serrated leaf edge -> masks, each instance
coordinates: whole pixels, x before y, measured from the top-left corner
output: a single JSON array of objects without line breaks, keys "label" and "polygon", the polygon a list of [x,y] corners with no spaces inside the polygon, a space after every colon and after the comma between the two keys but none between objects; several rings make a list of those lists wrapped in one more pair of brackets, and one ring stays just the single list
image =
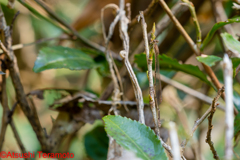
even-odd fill
[{"label": "serrated leaf edge", "polygon": [[[135,120],[129,119],[131,118],[124,117],[117,115],[116,116],[112,115],[108,115],[104,117],[103,116],[103,120],[107,118],[118,128],[132,141],[130,137],[129,136],[125,134],[125,132],[112,121],[107,117],[120,117],[131,121],[135,123],[137,123],[141,125],[142,125],[148,129],[148,131],[152,132],[154,136],[155,139],[159,142],[160,142],[160,145],[162,145],[160,140],[159,140],[157,136],[152,129],[148,126],[146,126],[146,125],[139,122]],[[141,152],[142,154],[142,149],[138,147],[138,145],[134,142],[133,142]],[[143,152],[145,157],[150,160],[148,157],[148,155],[144,152]],[[107,133],[106,127],[107,129],[107,126],[105,122],[104,128]],[[118,141],[117,139],[116,141],[117,143],[122,146]],[[126,149],[125,146],[124,148]]]}]

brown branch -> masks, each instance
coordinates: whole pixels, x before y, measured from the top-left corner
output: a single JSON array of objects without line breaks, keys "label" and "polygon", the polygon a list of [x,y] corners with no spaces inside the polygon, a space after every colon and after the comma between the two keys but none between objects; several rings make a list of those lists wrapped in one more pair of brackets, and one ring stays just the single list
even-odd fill
[{"label": "brown branch", "polygon": [[212,119],[214,114],[216,110],[216,106],[219,104],[215,104],[213,103],[211,107],[210,116],[209,114],[208,121],[208,129],[206,138],[205,142],[209,144],[210,148],[210,150],[211,150],[213,154],[213,158],[219,160],[219,157],[216,150],[215,150],[213,142],[211,140],[211,132],[213,127],[212,123]]},{"label": "brown branch", "polygon": [[192,137],[194,133],[196,130],[200,125],[207,117],[211,112],[212,108],[212,105],[215,105],[218,100],[223,93],[224,91],[224,87],[222,87],[218,92],[217,96],[214,98],[210,107],[204,114],[201,118],[196,121],[195,122],[193,127],[191,133],[190,133],[188,138],[185,138],[187,139],[183,141],[181,145],[183,149],[185,148],[188,142]]},{"label": "brown branch", "polygon": [[[6,74],[4,74],[2,76],[2,84],[1,86],[2,90],[1,101],[3,109],[2,123],[0,136],[0,152],[2,149],[3,144],[5,137],[5,135],[8,123],[8,109],[9,111],[8,104],[8,99],[7,95],[6,82]],[[2,63],[2,71],[5,73],[6,71],[4,63]]]},{"label": "brown branch", "polygon": [[[10,115],[10,110],[8,105],[8,101],[6,85],[6,74],[2,75],[2,95],[1,99],[3,110],[2,125],[0,137],[0,151],[2,150],[3,142],[5,138],[6,129],[9,123],[11,127],[17,142],[19,146],[22,153],[27,153],[25,147],[24,147],[22,142],[17,131],[14,123]],[[5,72],[6,72],[6,67],[3,60],[2,65],[2,71]],[[27,160],[30,158],[23,158]]]},{"label": "brown branch", "polygon": [[10,74],[13,84],[16,93],[16,97],[20,104],[21,108],[28,119],[32,127],[35,132],[40,143],[43,151],[47,151],[46,137],[45,136],[40,123],[38,119],[36,119],[37,115],[34,114],[30,108],[26,98],[22,84],[20,79],[19,70],[17,65],[17,61],[12,49],[12,40],[9,27],[6,24],[6,22],[1,7],[0,8],[0,16],[1,14],[0,23],[0,30],[2,34],[0,39],[4,40],[4,46],[2,43],[1,46],[3,51],[4,49],[6,57],[5,63],[6,61],[6,68],[9,69]]}]

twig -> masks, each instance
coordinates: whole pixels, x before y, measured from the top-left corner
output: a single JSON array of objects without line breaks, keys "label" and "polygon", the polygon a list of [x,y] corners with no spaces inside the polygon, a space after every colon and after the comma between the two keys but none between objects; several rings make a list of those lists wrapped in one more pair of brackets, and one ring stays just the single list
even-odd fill
[{"label": "twig", "polygon": [[233,103],[233,86],[232,88],[233,82],[232,77],[233,73],[232,68],[232,62],[229,58],[227,54],[225,54],[223,60],[224,77],[224,81],[226,96],[226,108],[225,125],[225,129],[226,127],[225,134],[225,157],[227,160],[231,160],[233,156],[233,144],[232,142],[234,130],[233,126],[234,122],[234,118],[233,109],[234,108]]},{"label": "twig", "polygon": [[12,34],[14,23],[16,19],[20,13],[18,10],[17,12],[14,16],[11,23],[10,28],[10,34],[12,37]]},{"label": "twig", "polygon": [[[169,25],[171,21],[168,15],[166,15],[157,23],[156,27],[156,31],[155,32],[156,36],[159,36]],[[134,51],[135,52],[130,53],[130,55],[129,60],[131,65],[133,65],[135,55],[144,51],[144,42],[142,39],[142,41]],[[104,100],[108,99],[112,92],[113,88],[113,82],[111,82],[106,88],[102,95],[100,99],[103,100]],[[176,15],[180,13],[182,11],[188,7],[182,6],[178,3],[173,7],[172,12],[172,13]],[[127,71],[125,67],[122,67],[120,70],[120,75],[123,76],[127,74]],[[151,35],[151,33],[148,33],[148,37],[152,36]]]},{"label": "twig", "polygon": [[[9,111],[8,105],[8,101],[6,85],[6,74],[3,74],[2,77],[2,85],[1,83],[2,92],[1,101],[3,109],[3,114],[1,127],[0,140],[0,151],[2,151],[2,148],[5,137],[5,135],[8,123],[8,109]],[[1,67],[3,72],[5,73],[6,71],[5,67],[6,67],[4,63],[2,63],[2,67]]]},{"label": "twig", "polygon": [[206,138],[205,142],[209,144],[210,148],[210,150],[211,150],[213,154],[213,158],[219,160],[219,157],[216,150],[215,151],[214,145],[211,139],[211,132],[213,127],[212,122],[213,116],[216,110],[216,106],[219,104],[214,104],[210,107],[212,107],[210,113],[209,117],[208,118],[208,129]]},{"label": "twig", "polygon": [[[110,40],[112,36],[116,25],[120,19],[119,8],[117,5],[113,4],[109,4],[102,8],[101,12],[101,16],[102,30],[105,43],[106,51],[106,58],[108,62],[109,66],[109,68],[114,85],[113,95],[112,98],[113,102],[112,106],[109,111],[109,115],[111,111],[114,111],[114,114],[117,115],[118,115],[116,105],[118,104],[114,103],[119,100],[121,96],[120,93],[120,88],[119,86],[117,77],[115,73],[118,72],[116,71],[117,69],[118,70],[117,67],[114,67],[114,63],[115,63],[111,57],[110,52],[109,54],[109,49],[108,45]],[[109,28],[109,32],[107,36],[105,32],[104,17],[104,13],[105,9],[107,9],[110,8],[114,9],[118,13],[115,18],[111,24]],[[115,71],[113,70],[116,69],[116,70]]]},{"label": "twig", "polygon": [[21,107],[21,108],[28,119],[32,127],[35,132],[40,143],[42,147],[42,150],[45,151],[47,150],[46,138],[44,135],[42,128],[38,119],[35,119],[36,115],[33,114],[31,110],[27,101],[23,88],[20,78],[17,64],[16,60],[17,61],[12,49],[11,50],[12,45],[12,41],[9,28],[6,24],[6,22],[1,7],[0,8],[0,13],[1,17],[0,22],[0,30],[3,34],[2,35],[2,39],[4,40],[5,47],[3,47],[4,45],[1,45],[2,49],[5,50],[5,54],[7,59],[6,64],[7,69],[9,69],[10,74],[13,84],[16,94],[17,100],[18,100]]},{"label": "twig", "polygon": [[[11,119],[10,122],[9,122],[15,137],[18,144],[22,153],[27,153],[27,152],[21,140],[16,128],[14,123]],[[30,159],[26,157],[26,158],[23,159],[28,160]]]},{"label": "twig", "polygon": [[[174,80],[170,79],[167,77],[161,74],[161,80],[166,83],[186,93],[204,102],[208,104],[212,104],[212,98],[207,96],[204,94],[202,94],[202,93],[188,87]],[[219,105],[216,107],[220,110],[225,111],[225,107],[223,105]]]},{"label": "twig", "polygon": [[[69,37],[64,36],[60,36],[60,37],[44,38],[38,40],[31,43],[21,44],[17,44],[12,46],[12,50],[14,51],[19,49],[23,49],[21,48],[25,47],[38,44],[43,43],[48,41],[57,40],[75,40],[74,37],[71,37],[67,36]],[[3,52],[4,51],[0,49],[0,56]]]},{"label": "twig", "polygon": [[169,132],[170,138],[172,149],[173,156],[173,160],[180,160],[181,158],[179,143],[178,137],[176,129],[176,126],[174,122],[169,122]]},{"label": "twig", "polygon": [[213,99],[212,103],[208,110],[204,113],[202,117],[196,121],[195,122],[195,123],[191,131],[191,133],[190,133],[188,138],[185,138],[187,139],[183,141],[181,145],[183,149],[185,148],[188,142],[192,137],[194,133],[196,130],[200,125],[207,117],[210,113],[212,109],[212,105],[215,105],[221,95],[224,91],[224,90],[223,86],[218,92],[217,96]]},{"label": "twig", "polygon": [[[6,85],[6,74],[2,75],[2,95],[1,99],[3,110],[2,126],[1,130],[0,139],[0,152],[2,149],[3,143],[5,136],[7,126],[9,123],[11,127],[18,144],[22,153],[27,153],[20,138],[15,126],[14,122],[12,121],[12,117],[10,115],[10,110],[8,104],[7,92]],[[5,64],[3,61],[2,67],[2,71],[6,72]],[[27,160],[30,158],[23,158]]]},{"label": "twig", "polygon": [[144,105],[143,101],[142,92],[137,80],[136,76],[132,68],[128,58],[129,54],[129,37],[127,32],[128,28],[128,25],[129,21],[125,14],[124,7],[124,0],[121,0],[119,5],[120,11],[119,11],[121,16],[120,21],[120,37],[123,41],[123,45],[124,51],[123,49],[120,53],[120,55],[123,59],[125,65],[130,76],[130,77],[133,87],[135,95],[138,105],[139,122],[145,124],[144,113]]},{"label": "twig", "polygon": [[196,43],[198,47],[199,49],[202,41],[201,31],[200,27],[196,14],[195,8],[193,4],[193,3],[188,0],[182,0],[189,8],[191,15],[193,19],[194,24],[196,29],[197,37]]},{"label": "twig", "polygon": [[[147,74],[149,82],[149,102],[153,116],[153,118],[155,126],[155,130],[159,138],[160,136],[160,131],[158,123],[158,117],[156,108],[155,97],[155,92],[153,78],[152,66],[154,53],[153,54],[154,50],[153,45],[151,49],[152,52],[150,52],[148,43],[147,30],[147,26],[144,18],[143,11],[140,11],[140,15],[141,23],[143,34],[144,43],[146,56],[148,70]],[[152,29],[155,30],[155,29],[156,28]],[[154,36],[154,33],[153,34]]]}]

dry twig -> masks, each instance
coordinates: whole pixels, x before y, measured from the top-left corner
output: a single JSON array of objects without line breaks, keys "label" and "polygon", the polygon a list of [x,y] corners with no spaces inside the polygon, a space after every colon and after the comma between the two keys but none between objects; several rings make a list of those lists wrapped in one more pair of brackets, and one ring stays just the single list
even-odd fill
[{"label": "dry twig", "polygon": [[125,65],[130,76],[130,77],[133,87],[136,99],[138,104],[138,108],[139,120],[141,123],[145,124],[144,113],[143,114],[144,105],[143,101],[142,92],[137,80],[136,76],[133,70],[128,58],[129,54],[129,37],[127,32],[128,28],[129,19],[126,17],[124,9],[124,0],[123,0],[121,1],[120,2],[120,6],[119,4],[120,11],[119,11],[121,16],[120,19],[120,37],[123,41],[123,45],[124,51],[123,49],[120,53],[120,55],[123,59]]},{"label": "dry twig", "polygon": [[200,125],[207,117],[211,112],[212,108],[212,105],[216,105],[215,104],[218,100],[221,95],[223,94],[224,90],[223,86],[218,92],[217,96],[213,99],[212,103],[208,110],[204,113],[202,117],[196,121],[195,122],[190,134],[189,133],[189,137],[184,140],[181,145],[183,149],[185,148],[188,142],[192,137],[194,133],[196,130]]},{"label": "dry twig", "polygon": [[219,104],[214,103],[211,105],[211,109],[210,114],[208,118],[208,129],[206,138],[205,142],[209,144],[210,148],[210,150],[211,150],[213,154],[213,158],[219,160],[219,157],[216,150],[215,151],[214,145],[211,139],[211,132],[213,127],[212,123],[212,119],[214,114],[216,110],[216,106]]},{"label": "dry twig", "polygon": [[[148,38],[147,35],[147,25],[145,21],[144,16],[142,11],[140,11],[141,24],[143,32],[144,43],[146,56],[147,63],[148,69],[147,75],[149,82],[149,103],[152,111],[154,123],[155,125],[155,130],[159,138],[160,136],[160,131],[158,123],[158,116],[156,108],[155,96],[155,92],[153,79],[153,75],[152,66],[154,53],[152,52],[149,52]],[[153,51],[153,47],[152,50]]]},{"label": "dry twig", "polygon": [[6,58],[5,60],[6,64],[6,68],[9,69],[10,74],[13,84],[16,93],[16,97],[20,104],[21,108],[28,119],[32,127],[35,132],[40,143],[43,151],[47,151],[47,147],[46,138],[43,131],[40,123],[38,119],[36,119],[37,115],[34,115],[34,114],[30,108],[26,98],[22,84],[20,79],[19,70],[17,65],[17,61],[12,49],[12,41],[10,28],[7,25],[1,7],[0,8],[0,16],[1,14],[0,21],[0,30],[2,34],[1,38],[4,42],[4,46],[1,42],[1,47],[4,52],[5,52]]}]

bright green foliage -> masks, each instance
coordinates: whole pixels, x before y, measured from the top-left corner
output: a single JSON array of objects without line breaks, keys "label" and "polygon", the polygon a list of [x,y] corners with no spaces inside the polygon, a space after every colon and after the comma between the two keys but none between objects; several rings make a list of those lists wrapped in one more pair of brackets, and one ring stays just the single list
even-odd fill
[{"label": "bright green foliage", "polygon": [[214,34],[217,30],[225,25],[237,22],[238,24],[240,21],[240,17],[234,17],[236,18],[228,19],[228,20],[223,22],[219,22],[215,24],[207,35],[202,44],[200,49],[201,49],[202,52],[203,50],[212,38]]},{"label": "bright green foliage", "polygon": [[[163,54],[164,55],[159,55],[159,59],[160,69],[168,70],[181,71],[185,73],[189,74],[198,78],[210,85],[212,84],[208,81],[208,80],[206,76],[197,66],[186,64],[180,64],[176,59],[172,59],[169,57]],[[144,70],[145,72],[147,69],[147,63],[145,54],[139,54],[135,56],[135,62],[138,66],[140,68]],[[156,65],[154,64],[155,60],[153,60],[153,66]]]},{"label": "bright green foliage", "polygon": [[133,151],[138,157],[143,159],[144,160],[165,160],[169,159],[167,158],[163,148],[160,141],[153,131],[148,127],[145,125],[133,120],[119,116],[118,116],[108,115],[110,116],[105,116],[103,119],[105,123],[105,129],[107,133],[108,134],[116,140],[116,142],[126,149],[129,150]]},{"label": "bright green foliage", "polygon": [[98,126],[91,131],[87,133],[84,137],[84,143],[86,150],[87,153],[89,157],[90,157],[94,160],[106,160],[107,158],[108,146],[108,142],[109,140],[103,126]]},{"label": "bright green foliage", "polygon": [[234,38],[233,37],[231,34],[224,32],[226,33],[222,33],[221,36],[227,48],[234,53],[239,54],[240,56],[240,42]]},{"label": "bright green foliage", "polygon": [[240,113],[235,117],[234,124],[234,135],[235,137],[240,134]]},{"label": "bright green foliage", "polygon": [[35,62],[35,64],[33,70],[35,72],[39,72],[50,69],[65,68],[72,70],[79,70],[90,69],[98,66],[94,61],[92,57],[86,54],[80,50],[74,49],[59,46],[55,46],[53,47],[45,47],[41,49],[39,54]]},{"label": "bright green foliage", "polygon": [[219,57],[213,55],[209,55],[205,57],[199,56],[197,58],[198,61],[207,65],[211,67],[212,65],[213,67],[216,63],[217,62],[223,60],[221,59],[223,58]]}]

